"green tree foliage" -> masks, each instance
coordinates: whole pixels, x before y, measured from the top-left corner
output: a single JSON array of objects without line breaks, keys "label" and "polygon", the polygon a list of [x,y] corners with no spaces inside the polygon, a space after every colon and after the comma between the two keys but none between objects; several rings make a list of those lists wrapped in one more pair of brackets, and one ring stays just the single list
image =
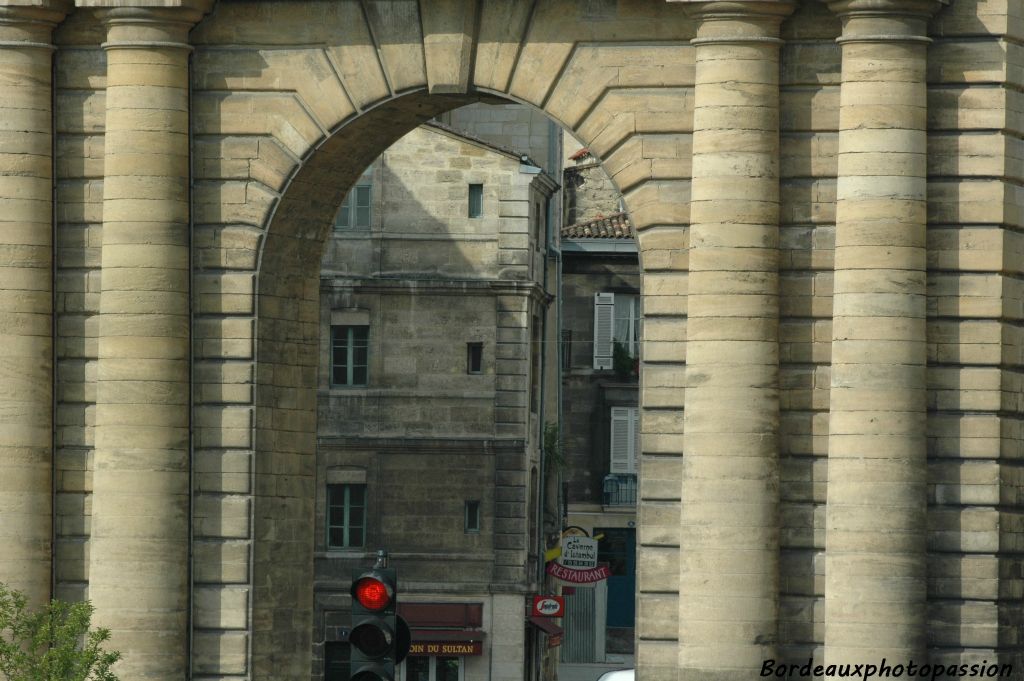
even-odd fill
[{"label": "green tree foliage", "polygon": [[28,610],[26,596],[0,583],[0,676],[10,681],[119,681],[109,668],[120,658],[120,653],[104,651],[101,646],[110,636],[109,630],[103,629],[89,630],[94,607],[89,602],[67,603],[55,599],[38,610]]}]

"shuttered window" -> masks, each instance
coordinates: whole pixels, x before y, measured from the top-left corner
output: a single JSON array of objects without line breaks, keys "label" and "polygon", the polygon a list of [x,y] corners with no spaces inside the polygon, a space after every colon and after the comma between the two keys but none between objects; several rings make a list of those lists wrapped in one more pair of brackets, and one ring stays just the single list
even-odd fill
[{"label": "shuttered window", "polygon": [[595,294],[594,317],[594,340],[593,369],[606,370],[614,368],[614,345],[619,343],[632,358],[638,357],[642,317],[640,307],[640,297],[636,294],[601,292]]},{"label": "shuttered window", "polygon": [[639,467],[640,435],[639,412],[638,407],[612,407],[610,415],[610,455],[609,472],[614,475],[636,475]]},{"label": "shuttered window", "polygon": [[593,368],[597,370],[609,370],[613,368],[613,338],[615,293],[600,292],[595,294],[594,319]]}]

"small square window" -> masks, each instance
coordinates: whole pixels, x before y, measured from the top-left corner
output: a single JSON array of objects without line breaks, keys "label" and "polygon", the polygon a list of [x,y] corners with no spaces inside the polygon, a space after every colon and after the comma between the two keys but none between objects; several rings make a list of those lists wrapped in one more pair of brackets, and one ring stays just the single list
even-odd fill
[{"label": "small square window", "polygon": [[477,218],[482,216],[482,206],[483,184],[470,184],[468,198],[468,217],[473,218]]},{"label": "small square window", "polygon": [[483,342],[471,342],[467,344],[467,373],[472,374],[478,374],[482,373]]},{"label": "small square window", "polygon": [[480,510],[480,500],[467,500],[465,503],[465,522],[464,529],[466,533],[476,533],[480,532],[481,523]]},{"label": "small square window", "polygon": [[361,184],[355,186],[345,198],[336,215],[334,225],[336,229],[354,229],[365,230],[370,228],[372,189],[371,185]]}]

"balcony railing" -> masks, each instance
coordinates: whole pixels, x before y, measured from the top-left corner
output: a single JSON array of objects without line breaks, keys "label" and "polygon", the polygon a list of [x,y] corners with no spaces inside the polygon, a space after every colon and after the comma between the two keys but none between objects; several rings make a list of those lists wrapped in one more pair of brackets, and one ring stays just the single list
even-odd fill
[{"label": "balcony railing", "polygon": [[637,480],[635,475],[628,475],[608,474],[603,481],[603,505],[608,506],[635,506],[637,493]]}]

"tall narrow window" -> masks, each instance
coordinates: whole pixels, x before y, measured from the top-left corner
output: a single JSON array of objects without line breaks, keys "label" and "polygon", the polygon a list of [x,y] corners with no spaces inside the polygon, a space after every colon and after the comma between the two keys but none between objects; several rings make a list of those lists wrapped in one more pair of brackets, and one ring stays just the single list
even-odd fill
[{"label": "tall narrow window", "polygon": [[368,370],[368,326],[332,326],[332,368],[331,383],[335,386],[367,386]]},{"label": "tall narrow window", "polygon": [[535,202],[536,224],[536,249],[541,251],[544,245],[545,225],[545,214],[541,212],[541,206],[540,202]]},{"label": "tall narrow window", "polygon": [[365,543],[366,519],[366,485],[358,484],[337,484],[327,486],[327,545],[330,549],[363,547]]},{"label": "tall narrow window", "polygon": [[334,225],[336,229],[353,229],[364,230],[370,227],[371,208],[372,186],[367,184],[361,184],[354,187],[345,198],[336,216]]},{"label": "tall narrow window", "polygon": [[465,533],[478,533],[481,527],[480,516],[480,500],[465,500],[464,527]]},{"label": "tall narrow window", "polygon": [[530,386],[530,411],[538,414],[539,410],[540,380],[541,382],[540,370],[541,348],[541,323],[539,317],[534,316],[532,327]]},{"label": "tall narrow window", "polygon": [[469,184],[468,203],[468,217],[473,218],[477,218],[482,216],[483,184]]},{"label": "tall narrow window", "polygon": [[635,475],[638,470],[638,464],[640,444],[640,434],[639,411],[637,407],[612,407],[610,411],[610,459],[609,470],[612,474]]},{"label": "tall narrow window", "polygon": [[467,344],[467,373],[472,374],[482,374],[483,342],[471,342]]},{"label": "tall narrow window", "polygon": [[561,365],[563,370],[567,371],[571,369],[572,365],[572,358],[571,354],[572,348],[572,330],[563,330],[561,333]]},{"label": "tall narrow window", "polygon": [[607,292],[595,293],[594,318],[594,369],[613,369],[614,345],[619,344],[633,358],[638,357],[642,325],[641,302],[639,295]]}]

